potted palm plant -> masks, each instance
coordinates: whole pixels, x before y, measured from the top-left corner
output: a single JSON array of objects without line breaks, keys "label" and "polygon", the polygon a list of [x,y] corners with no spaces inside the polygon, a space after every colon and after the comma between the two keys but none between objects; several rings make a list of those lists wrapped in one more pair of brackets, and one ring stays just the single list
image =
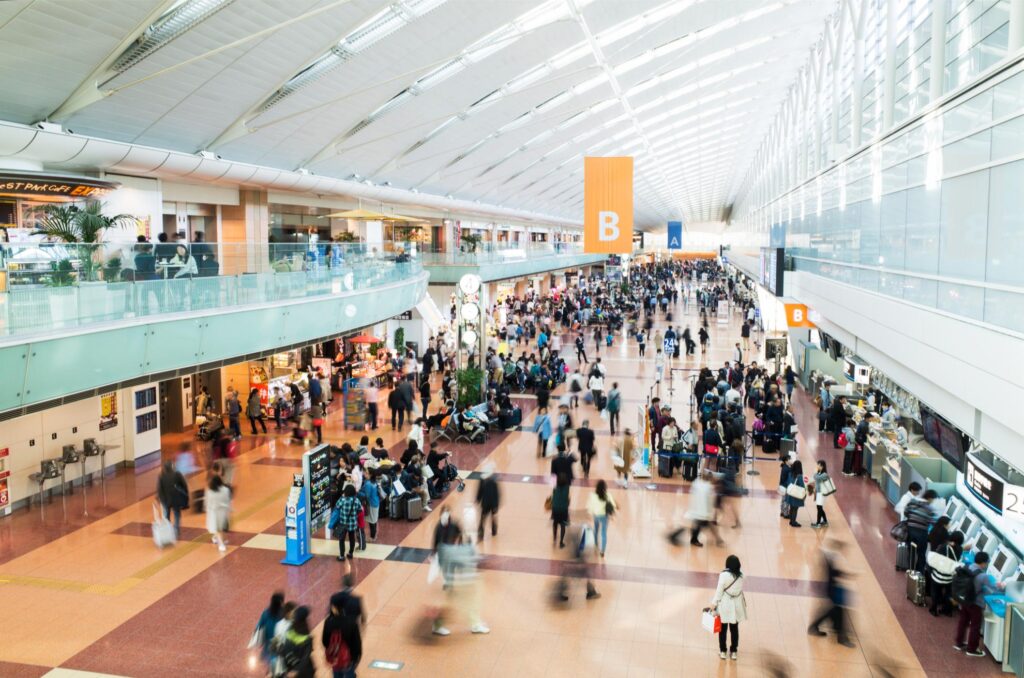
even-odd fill
[{"label": "potted palm plant", "polygon": [[[93,283],[103,284],[99,281],[99,271],[103,269],[103,254],[98,245],[102,233],[109,228],[134,224],[136,218],[129,214],[104,215],[102,203],[91,201],[82,206],[65,203],[41,205],[36,211],[38,216],[36,235],[42,235],[53,241],[69,244],[78,256],[78,281],[80,296],[78,318],[108,315],[107,302],[113,307],[123,308],[123,300],[112,299],[105,289],[86,290]],[[73,309],[64,308],[68,300],[62,300],[60,309],[52,309],[54,313],[62,315]],[[59,270],[66,270],[74,267],[62,265]],[[75,298],[68,296],[72,303]],[[125,290],[117,290],[123,295]]]}]

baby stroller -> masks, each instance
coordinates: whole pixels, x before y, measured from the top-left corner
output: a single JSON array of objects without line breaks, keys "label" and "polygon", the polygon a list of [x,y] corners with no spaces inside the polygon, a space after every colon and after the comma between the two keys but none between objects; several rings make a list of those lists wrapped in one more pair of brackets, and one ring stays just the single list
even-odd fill
[{"label": "baby stroller", "polygon": [[456,482],[456,491],[463,492],[465,488],[465,484],[461,477],[459,477],[456,465],[451,460],[450,456],[447,462],[444,466],[440,468],[440,484],[438,490],[442,494],[448,490],[452,482]]},{"label": "baby stroller", "polygon": [[216,438],[220,430],[224,428],[223,418],[219,415],[210,413],[206,415],[200,415],[196,417],[196,421],[199,425],[197,436],[198,439],[204,441],[210,441]]}]

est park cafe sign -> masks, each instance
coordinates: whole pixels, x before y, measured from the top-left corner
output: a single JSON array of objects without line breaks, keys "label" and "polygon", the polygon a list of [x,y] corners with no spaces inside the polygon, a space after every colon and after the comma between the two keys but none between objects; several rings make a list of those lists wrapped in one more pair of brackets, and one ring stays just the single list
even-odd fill
[{"label": "est park cafe sign", "polygon": [[633,242],[633,173],[634,165],[632,157],[585,157],[584,164],[585,195],[584,200],[584,252],[598,254],[628,254],[632,252]]}]

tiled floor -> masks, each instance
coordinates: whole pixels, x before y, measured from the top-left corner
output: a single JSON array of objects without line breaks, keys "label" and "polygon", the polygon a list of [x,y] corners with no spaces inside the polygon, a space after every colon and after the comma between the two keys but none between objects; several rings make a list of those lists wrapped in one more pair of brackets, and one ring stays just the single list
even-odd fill
[{"label": "tiled floor", "polygon": [[[425,610],[447,602],[439,584],[427,584],[428,558],[436,512],[419,522],[381,520],[380,538],[350,564],[369,615],[361,675],[375,674],[366,664],[375,659],[404,662],[400,675],[429,676],[884,676],[996,676],[996,665],[988,659],[967,659],[951,650],[951,620],[934,618],[904,600],[904,577],[892,570],[893,544],[886,534],[894,518],[878,488],[862,480],[835,477],[840,491],[828,507],[832,527],[826,532],[791,528],[777,518],[776,461],[755,461],[759,475],[742,475],[750,494],[737,502],[741,529],[723,528],[724,547],[708,538],[703,549],[670,547],[664,535],[683,521],[689,486],[678,478],[634,482],[628,490],[612,486],[620,510],[610,526],[607,557],[589,569],[602,598],[585,602],[580,582],[566,607],[552,607],[549,594],[567,554],[550,542],[550,522],[543,506],[549,483],[549,461],[536,458],[536,438],[529,430],[536,402],[526,397],[524,431],[493,434],[483,446],[449,445],[465,476],[489,459],[497,465],[502,496],[499,534],[482,542],[482,612],[492,631],[487,637],[470,635],[462,618],[452,617],[453,635],[440,641],[423,633]],[[310,607],[318,623],[347,566],[334,560],[337,545],[316,535],[313,560],[299,568],[283,566],[283,501],[302,450],[274,434],[243,438],[228,553],[220,555],[205,534],[202,514],[186,513],[181,542],[161,552],[152,543],[149,528],[155,471],[109,477],[105,501],[96,487],[89,494],[89,518],[82,516],[82,494],[48,505],[44,522],[37,509],[0,521],[0,600],[12,614],[0,635],[0,676],[255,676],[264,674],[245,646],[258,615],[275,589]],[[821,603],[820,548],[828,537],[847,542],[848,565],[857,575],[852,649],[804,633],[809,619]],[[739,661],[720,662],[714,638],[700,629],[700,611],[711,599],[718,572],[730,553],[743,560],[751,619],[742,625]],[[634,344],[621,339],[600,357],[623,392],[623,425],[633,425],[651,387],[654,358],[639,362]],[[578,479],[571,491],[573,510],[582,509],[597,478],[612,479],[607,425],[590,406],[577,410],[597,431],[598,454],[589,481]],[[813,403],[799,392],[796,401],[801,427],[800,452],[807,465],[820,455],[836,467],[830,439],[818,438]],[[733,321],[726,328],[712,324],[713,347],[707,355],[676,362],[683,369],[727,360],[739,328]],[[687,372],[676,372],[672,393],[664,383],[660,395],[683,420],[689,416]],[[464,491],[445,498],[459,518],[475,498],[475,474]],[[332,442],[357,440],[332,413],[324,434]],[[378,431],[390,448],[402,449],[402,436],[385,426]],[[166,440],[169,455],[196,443],[183,437]],[[677,324],[697,323],[677,310]]]}]

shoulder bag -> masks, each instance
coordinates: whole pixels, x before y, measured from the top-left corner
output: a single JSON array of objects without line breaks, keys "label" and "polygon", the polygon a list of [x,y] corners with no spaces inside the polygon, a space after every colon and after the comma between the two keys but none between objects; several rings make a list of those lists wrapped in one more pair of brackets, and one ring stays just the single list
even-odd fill
[{"label": "shoulder bag", "polygon": [[798,500],[803,500],[806,498],[807,492],[805,487],[794,482],[789,484],[786,490],[787,497],[788,496]]}]

